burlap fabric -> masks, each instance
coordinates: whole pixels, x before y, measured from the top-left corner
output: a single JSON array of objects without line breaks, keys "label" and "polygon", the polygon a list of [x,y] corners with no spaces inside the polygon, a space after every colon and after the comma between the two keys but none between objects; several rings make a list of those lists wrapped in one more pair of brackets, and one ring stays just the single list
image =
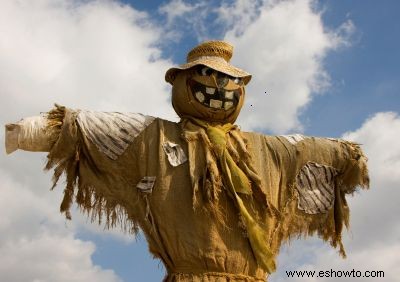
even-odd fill
[{"label": "burlap fabric", "polygon": [[[78,112],[60,107],[49,113],[49,129],[59,135],[49,154],[47,169],[54,168],[55,183],[62,173],[66,174],[67,183],[61,209],[69,218],[69,210],[73,202],[100,224],[102,218],[108,227],[119,226],[135,234],[139,227],[143,230],[149,245],[150,252],[164,263],[167,271],[166,281],[266,281],[267,273],[258,264],[236,206],[223,186],[214,197],[210,197],[201,185],[197,186],[193,183],[204,179],[193,179],[191,164],[199,164],[199,170],[204,171],[204,145],[200,139],[186,140],[182,125],[157,118],[144,129],[117,159],[113,160],[99,150],[82,131],[75,121]],[[305,235],[316,234],[345,254],[341,242],[342,224],[348,225],[349,210],[344,195],[353,192],[357,186],[368,187],[366,160],[357,144],[340,140],[306,137],[266,136],[254,133],[241,133],[253,167],[260,179],[260,186],[269,206],[265,207],[251,195],[241,197],[248,211],[265,233],[268,246],[275,256],[281,244],[291,238],[301,234]],[[308,183],[316,188],[318,181],[331,184],[333,194],[324,186],[328,196],[334,200],[324,206],[315,199],[310,203],[307,198],[312,194],[300,176],[317,172],[319,170],[330,173],[331,179],[326,175]],[[163,148],[164,142],[171,142],[180,146],[188,157],[188,161],[177,166],[172,166]],[[146,177],[155,177],[154,188],[144,191],[136,187]],[[222,219],[212,212],[217,203]],[[240,158],[241,151],[237,144],[231,140]]]}]

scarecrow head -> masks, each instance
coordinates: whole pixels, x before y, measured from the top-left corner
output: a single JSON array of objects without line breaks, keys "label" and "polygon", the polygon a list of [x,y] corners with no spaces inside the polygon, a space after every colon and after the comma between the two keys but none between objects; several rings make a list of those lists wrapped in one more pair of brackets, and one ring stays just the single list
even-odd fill
[{"label": "scarecrow head", "polygon": [[251,75],[244,71],[229,64],[233,50],[233,46],[223,41],[207,41],[197,46],[190,51],[187,56],[187,63],[170,69],[166,73],[165,77],[166,81],[172,84],[172,104],[176,112],[181,118],[189,116],[215,123],[233,123],[236,119],[243,104],[245,92],[245,85],[251,80]]}]

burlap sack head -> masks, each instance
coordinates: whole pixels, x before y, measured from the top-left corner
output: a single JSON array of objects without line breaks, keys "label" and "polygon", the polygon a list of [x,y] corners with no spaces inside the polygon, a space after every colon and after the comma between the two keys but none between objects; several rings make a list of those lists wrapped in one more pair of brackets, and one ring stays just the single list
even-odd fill
[{"label": "burlap sack head", "polygon": [[172,92],[172,103],[175,110],[180,117],[189,116],[212,122],[223,123],[233,123],[236,119],[243,104],[245,92],[245,85],[251,80],[251,75],[244,71],[229,64],[229,61],[232,56],[233,48],[230,44],[222,41],[208,41],[197,46],[188,53],[186,64],[168,70],[165,77],[166,81],[173,85]]}]

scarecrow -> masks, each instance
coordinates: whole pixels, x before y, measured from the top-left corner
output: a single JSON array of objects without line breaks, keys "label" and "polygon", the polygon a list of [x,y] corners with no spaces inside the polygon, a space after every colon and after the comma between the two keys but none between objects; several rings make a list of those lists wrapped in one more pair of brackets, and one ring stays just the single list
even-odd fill
[{"label": "scarecrow", "polygon": [[151,253],[163,262],[167,271],[165,281],[264,281],[276,268],[275,259],[282,243],[294,237],[316,234],[346,256],[341,240],[342,228],[349,225],[349,209],[346,202],[345,194],[353,193],[358,186],[367,188],[369,182],[365,157],[358,144],[338,139],[309,137],[301,135],[267,136],[250,132],[242,132],[234,123],[244,102],[245,88],[251,78],[250,74],[229,64],[234,47],[224,41],[207,41],[197,46],[188,53],[186,64],[167,70],[165,78],[172,86],[172,104],[181,121],[177,123],[141,114],[76,110],[57,105],[45,115],[24,119],[17,123],[6,125],[6,149],[9,154],[17,149],[49,152],[46,169],[54,169],[54,188],[61,175],[65,174],[66,184],[60,210],[70,219],[70,206],[75,202],[81,210],[100,222],[104,220],[107,227],[119,226],[133,233],[143,230]]}]

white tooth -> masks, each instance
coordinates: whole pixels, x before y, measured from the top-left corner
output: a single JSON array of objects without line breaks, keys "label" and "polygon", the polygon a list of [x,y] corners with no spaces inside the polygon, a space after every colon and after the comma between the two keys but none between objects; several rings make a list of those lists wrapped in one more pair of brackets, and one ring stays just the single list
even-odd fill
[{"label": "white tooth", "polygon": [[225,98],[228,99],[233,99],[233,93],[235,92],[231,91],[226,91],[225,94]]},{"label": "white tooth", "polygon": [[197,99],[199,102],[203,102],[205,98],[203,93],[199,91],[195,93],[195,95]]},{"label": "white tooth", "polygon": [[211,99],[210,102],[210,107],[220,109],[222,106],[222,101],[218,100]]},{"label": "white tooth", "polygon": [[206,88],[206,93],[209,94],[214,94],[215,92],[215,88],[207,87]]},{"label": "white tooth", "polygon": [[224,105],[225,110],[231,109],[230,108],[233,106],[233,102],[225,102]]}]

